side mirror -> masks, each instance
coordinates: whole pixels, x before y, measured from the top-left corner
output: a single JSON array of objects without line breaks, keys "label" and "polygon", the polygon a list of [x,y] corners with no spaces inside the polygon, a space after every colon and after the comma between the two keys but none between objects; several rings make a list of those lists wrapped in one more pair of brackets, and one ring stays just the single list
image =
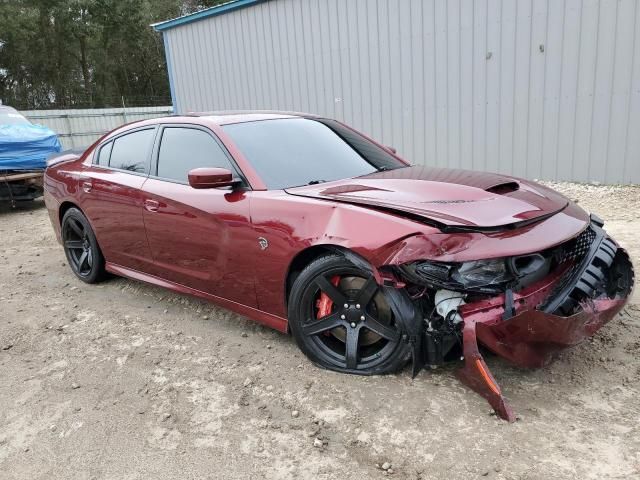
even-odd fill
[{"label": "side mirror", "polygon": [[226,187],[234,185],[240,182],[240,180],[234,179],[231,171],[223,168],[197,168],[188,172],[189,185],[193,188],[198,189],[206,189]]},{"label": "side mirror", "polygon": [[397,152],[397,151],[394,147],[390,146],[386,146],[386,149],[391,152],[391,153],[395,155]]}]

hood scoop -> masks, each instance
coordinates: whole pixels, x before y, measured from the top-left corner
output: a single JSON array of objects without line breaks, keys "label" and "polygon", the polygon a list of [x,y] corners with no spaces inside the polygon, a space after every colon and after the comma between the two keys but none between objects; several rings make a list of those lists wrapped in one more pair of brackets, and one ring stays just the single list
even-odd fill
[{"label": "hood scoop", "polygon": [[497,184],[487,188],[485,188],[485,191],[498,195],[505,195],[516,191],[520,189],[520,184],[514,180],[510,182],[506,182]]},{"label": "hood scoop", "polygon": [[383,210],[437,226],[453,227],[460,229],[491,231],[521,226],[532,221],[541,220],[556,213],[566,207],[568,200],[543,186],[503,175],[459,170],[451,170],[428,167],[407,167],[371,174],[353,179],[349,178],[321,184],[285,189],[289,194],[357,205]]}]

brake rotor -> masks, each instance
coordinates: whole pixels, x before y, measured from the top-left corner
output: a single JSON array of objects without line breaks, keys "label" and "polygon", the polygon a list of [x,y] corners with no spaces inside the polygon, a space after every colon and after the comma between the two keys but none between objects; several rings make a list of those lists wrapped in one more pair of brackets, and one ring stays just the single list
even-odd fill
[{"label": "brake rotor", "polygon": [[[378,291],[370,303],[367,307],[368,313],[373,316],[381,323],[388,326],[391,324],[392,316],[391,311],[381,291]],[[348,297],[354,298],[367,281],[364,278],[351,276],[349,277],[342,277],[336,276],[331,279],[331,283],[338,287],[340,291]],[[331,313],[333,305],[333,301],[322,291],[317,302],[317,318],[321,318]],[[382,337],[370,330],[365,328],[361,333],[359,339],[359,345],[364,346],[369,346],[379,341]],[[337,327],[329,331],[329,334],[344,343],[346,342],[346,330],[341,327]]]}]

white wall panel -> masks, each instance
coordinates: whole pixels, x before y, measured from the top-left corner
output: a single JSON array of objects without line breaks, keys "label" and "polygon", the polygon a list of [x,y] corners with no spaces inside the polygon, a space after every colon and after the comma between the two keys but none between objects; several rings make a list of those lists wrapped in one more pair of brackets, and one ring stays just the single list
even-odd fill
[{"label": "white wall panel", "polygon": [[640,183],[640,135],[637,133],[640,132],[640,33],[637,28],[640,23],[640,6],[636,3],[635,8],[636,12],[635,17],[635,21],[633,59],[630,106],[629,113],[629,119],[627,123],[627,138],[625,144],[626,151],[623,181],[629,181],[635,183]]},{"label": "white wall panel", "polygon": [[43,125],[57,133],[64,150],[85,148],[91,145],[103,135],[116,128],[126,123],[169,115],[173,113],[173,107],[167,106],[165,107],[137,107],[94,109],[44,110],[25,110],[20,112],[33,123]]},{"label": "white wall panel", "polygon": [[344,120],[383,143],[393,146],[412,163],[498,171],[531,178],[639,184],[640,178],[640,0],[270,0],[249,7],[179,25],[165,31],[177,110],[181,112],[240,109],[269,109],[307,111]]}]

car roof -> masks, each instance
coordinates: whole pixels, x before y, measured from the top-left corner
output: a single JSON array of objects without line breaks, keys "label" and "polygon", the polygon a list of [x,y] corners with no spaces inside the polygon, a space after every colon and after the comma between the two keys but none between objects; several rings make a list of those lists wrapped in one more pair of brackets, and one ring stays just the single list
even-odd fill
[{"label": "car roof", "polygon": [[235,124],[268,120],[299,118],[306,118],[313,119],[322,117],[312,114],[295,112],[252,110],[250,111],[224,111],[202,112],[190,112],[186,114],[182,114],[159,117],[135,121],[121,126],[106,134],[99,142],[102,142],[133,129],[161,124],[178,123],[193,123],[193,119],[197,118],[204,122],[220,126]]},{"label": "car roof", "polygon": [[262,110],[251,110],[241,111],[223,111],[201,112],[188,113],[189,116],[194,116],[203,117],[219,125],[225,125],[248,122],[279,119],[294,118],[311,118],[316,116],[307,113],[280,111]]}]

